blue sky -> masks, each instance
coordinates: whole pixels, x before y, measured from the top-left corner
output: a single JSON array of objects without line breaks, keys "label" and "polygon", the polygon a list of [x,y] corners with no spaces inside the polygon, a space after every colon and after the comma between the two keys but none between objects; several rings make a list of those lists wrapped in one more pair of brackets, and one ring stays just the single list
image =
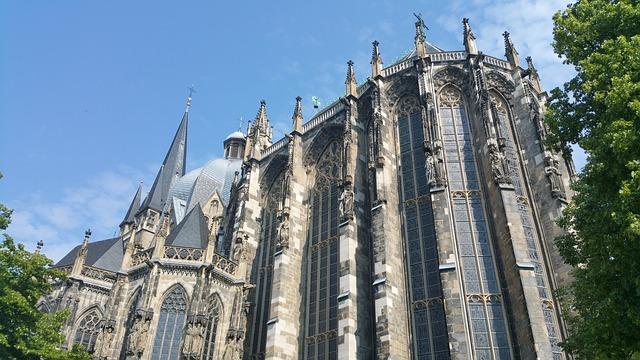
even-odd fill
[{"label": "blue sky", "polygon": [[[552,14],[566,5],[567,1],[547,0],[525,1],[321,1],[233,1],[8,1],[0,3],[0,126],[0,170],[6,175],[0,182],[0,201],[15,209],[12,223],[7,232],[32,249],[40,238],[45,241],[44,253],[57,260],[82,240],[84,229],[92,228],[95,240],[113,236],[139,181],[149,187],[181,117],[188,85],[196,86],[190,118],[188,145],[188,169],[200,166],[208,159],[221,156],[224,136],[240,127],[240,118],[252,120],[263,97],[267,102],[267,110],[277,137],[289,129],[295,96],[302,95],[305,118],[313,116],[311,96],[318,96],[324,105],[343,94],[347,60],[353,59],[359,83],[368,77],[371,41],[379,40],[384,63],[388,65],[412,47],[414,30],[412,12],[421,12],[430,30],[427,35],[430,42],[446,50],[462,49],[461,18],[469,17],[482,52],[503,58],[502,31],[508,30],[522,58],[532,55],[547,90],[559,85],[572,75],[572,68],[562,64],[551,48]],[[580,168],[584,161],[582,154],[575,161]]]}]

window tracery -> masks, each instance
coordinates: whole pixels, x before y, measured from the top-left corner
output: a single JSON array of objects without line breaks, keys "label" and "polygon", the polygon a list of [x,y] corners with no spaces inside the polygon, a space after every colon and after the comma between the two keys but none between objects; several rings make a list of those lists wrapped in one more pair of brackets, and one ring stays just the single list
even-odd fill
[{"label": "window tracery", "polygon": [[174,286],[166,296],[161,306],[159,318],[153,346],[151,359],[156,360],[164,360],[177,359],[180,354],[180,345],[185,325],[187,305],[187,296],[186,292],[182,286]]},{"label": "window tracery", "polygon": [[89,352],[93,352],[94,350],[96,339],[99,333],[99,326],[102,316],[98,309],[93,309],[85,314],[78,323],[75,334],[74,343],[80,345]]},{"label": "window tracery", "polygon": [[213,294],[209,296],[207,307],[207,326],[205,334],[205,342],[203,355],[203,359],[208,360],[213,360],[214,358],[216,336],[217,334],[218,324],[221,318],[222,312],[222,306],[219,298],[217,294]]}]

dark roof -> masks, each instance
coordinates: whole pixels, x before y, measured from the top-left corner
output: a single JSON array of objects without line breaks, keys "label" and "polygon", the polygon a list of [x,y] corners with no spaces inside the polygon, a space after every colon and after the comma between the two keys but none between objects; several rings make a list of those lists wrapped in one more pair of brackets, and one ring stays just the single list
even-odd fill
[{"label": "dark roof", "polygon": [[200,203],[193,208],[173,230],[165,240],[165,244],[173,246],[195,248],[205,249],[208,242],[208,229]]},{"label": "dark roof", "polygon": [[[87,255],[85,260],[85,264],[90,266],[109,271],[115,272],[119,271],[122,263],[123,255],[123,244],[120,237],[88,243]],[[73,265],[77,253],[82,245],[79,245],[74,248],[57,263],[52,267],[60,267]]]},{"label": "dark roof", "polygon": [[135,219],[135,215],[138,210],[140,207],[141,198],[142,190],[142,184],[140,184],[134,197],[124,218],[121,224],[119,225],[134,223]]},{"label": "dark roof", "polygon": [[161,210],[166,202],[170,188],[175,179],[185,175],[187,138],[188,112],[185,112],[181,122],[171,144],[171,145],[159,170],[152,186],[140,209],[140,211],[150,208]]}]

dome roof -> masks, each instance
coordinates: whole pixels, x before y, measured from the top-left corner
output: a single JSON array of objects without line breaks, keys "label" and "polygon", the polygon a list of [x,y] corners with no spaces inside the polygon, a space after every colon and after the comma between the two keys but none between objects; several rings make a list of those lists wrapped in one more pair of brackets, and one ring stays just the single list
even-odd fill
[{"label": "dome roof", "polygon": [[234,139],[245,139],[245,135],[241,132],[240,131],[236,131],[229,134],[225,140]]},{"label": "dome roof", "polygon": [[231,186],[235,172],[240,170],[242,161],[231,159],[217,158],[209,161],[203,166],[190,171],[176,181],[171,188],[168,197],[169,201],[178,200],[184,208],[177,217],[181,218],[198,204],[202,205],[206,201],[217,191],[221,196],[224,203],[228,203],[230,194]]}]

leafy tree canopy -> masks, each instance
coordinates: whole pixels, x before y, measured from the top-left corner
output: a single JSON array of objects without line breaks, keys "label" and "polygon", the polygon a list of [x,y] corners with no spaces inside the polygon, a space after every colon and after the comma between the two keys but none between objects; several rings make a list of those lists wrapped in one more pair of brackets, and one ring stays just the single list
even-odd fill
[{"label": "leafy tree canopy", "polygon": [[568,149],[569,144],[579,144],[588,155],[587,162],[574,186],[576,194],[560,222],[568,233],[556,240],[564,260],[575,267],[575,281],[562,292],[570,335],[563,345],[567,351],[588,359],[622,359],[640,356],[640,6],[638,1],[579,0],[554,16],[554,51],[576,68],[576,75],[561,90],[556,88],[552,92],[547,120],[552,134],[548,144]]},{"label": "leafy tree canopy", "polygon": [[[0,245],[0,359],[90,359],[89,355],[80,348],[75,348],[71,351],[60,350],[60,345],[64,342],[64,338],[60,332],[61,327],[68,316],[68,312],[42,313],[36,307],[38,300],[51,291],[50,281],[59,281],[64,279],[64,274],[56,270],[50,268],[52,261],[43,255],[27,251],[23,244],[16,244],[9,235],[3,233],[4,239]],[[0,203],[0,229],[5,230],[10,222],[11,210]]]}]

